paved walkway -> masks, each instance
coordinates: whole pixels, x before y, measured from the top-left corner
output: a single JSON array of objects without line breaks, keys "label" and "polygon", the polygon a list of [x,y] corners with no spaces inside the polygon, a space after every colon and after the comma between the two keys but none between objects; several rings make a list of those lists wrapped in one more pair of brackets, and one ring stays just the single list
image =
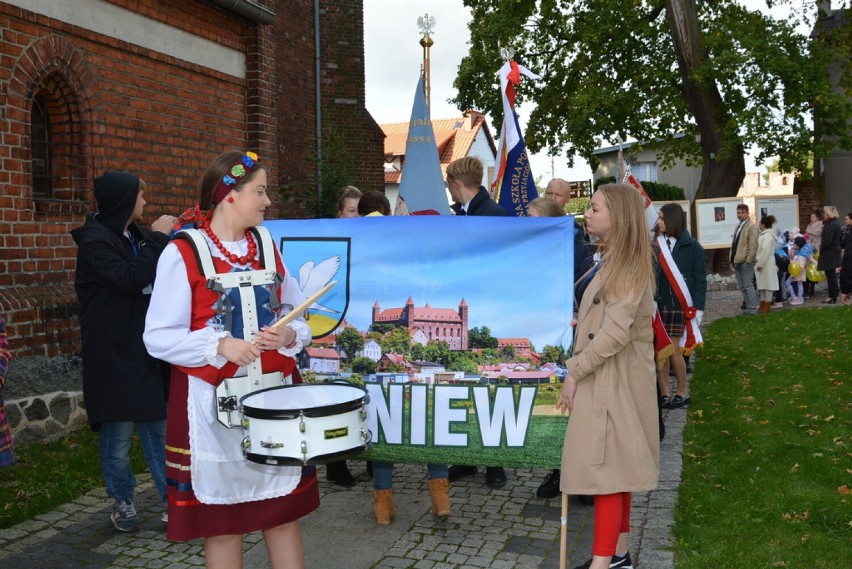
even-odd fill
[{"label": "paved walkway", "polygon": [[[478,568],[557,568],[559,563],[560,499],[540,500],[534,494],[546,471],[518,469],[508,471],[509,483],[502,489],[490,492],[484,485],[484,474],[452,484],[453,515],[444,522],[432,519],[423,465],[401,465],[396,468],[394,489],[397,515],[389,527],[378,528],[373,518],[371,486],[362,461],[353,461],[349,464],[359,483],[352,489],[343,489],[327,484],[321,467],[321,507],[302,521],[307,567],[327,569],[410,568],[425,569]],[[142,474],[136,500],[144,529],[131,535],[117,533],[109,523],[110,502],[101,488],[49,513],[0,532],[0,566],[18,569],[66,569],[135,567],[176,569],[204,566],[202,542],[172,543],[165,540],[164,526],[159,520],[162,509],[150,479]],[[673,566],[672,539],[673,514],[681,472],[682,435],[687,409],[665,411],[666,436],[662,444],[660,485],[655,491],[633,495],[631,551],[636,567],[643,569],[668,569]],[[592,540],[592,508],[572,499],[569,504],[567,549],[568,567],[573,567],[589,558]],[[707,320],[738,314],[741,297],[737,291],[721,291],[708,294]],[[265,569],[270,566],[260,534],[249,534],[245,541],[245,566],[250,569]]]}]

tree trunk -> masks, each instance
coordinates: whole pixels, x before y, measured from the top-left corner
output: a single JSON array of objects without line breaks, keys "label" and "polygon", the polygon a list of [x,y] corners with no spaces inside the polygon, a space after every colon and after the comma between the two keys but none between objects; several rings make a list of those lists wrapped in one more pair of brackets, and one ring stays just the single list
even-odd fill
[{"label": "tree trunk", "polygon": [[[693,78],[695,73],[707,61],[707,55],[701,45],[701,32],[698,21],[695,0],[666,0],[666,11],[682,82],[682,90],[695,119],[700,135],[700,144],[703,156],[701,179],[696,198],[711,198],[736,196],[745,174],[744,151],[742,144],[735,133],[726,132],[726,125],[730,119],[718,89],[712,78],[706,78],[698,81]],[[719,158],[723,146],[734,148],[725,159]],[[727,136],[736,138],[726,141]]]}]

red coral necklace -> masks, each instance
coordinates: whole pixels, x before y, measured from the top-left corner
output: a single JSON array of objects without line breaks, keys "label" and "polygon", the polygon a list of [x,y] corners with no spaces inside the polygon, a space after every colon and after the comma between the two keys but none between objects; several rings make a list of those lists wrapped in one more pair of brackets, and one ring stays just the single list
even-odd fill
[{"label": "red coral necklace", "polygon": [[257,247],[250,230],[245,229],[245,236],[248,243],[248,248],[247,255],[243,256],[238,256],[237,254],[231,253],[223,246],[219,238],[213,232],[208,221],[205,221],[199,224],[199,228],[206,232],[214,244],[224,256],[227,259],[233,264],[249,265],[254,261],[257,254]]}]

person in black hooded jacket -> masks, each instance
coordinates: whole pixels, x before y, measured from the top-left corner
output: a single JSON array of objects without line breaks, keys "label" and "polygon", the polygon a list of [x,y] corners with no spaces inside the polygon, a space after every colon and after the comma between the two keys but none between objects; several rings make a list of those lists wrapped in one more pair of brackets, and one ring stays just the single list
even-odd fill
[{"label": "person in black hooded jacket", "polygon": [[167,390],[160,362],[149,355],[142,341],[144,326],[158,259],[169,240],[175,217],[165,214],[152,223],[152,231],[140,226],[144,205],[144,182],[134,174],[110,170],[94,181],[94,191],[98,211],[88,216],[84,225],[70,232],[78,247],[75,288],[79,300],[83,366],[83,392],[90,425],[99,435],[101,469],[108,495],[114,499],[111,521],[118,531],[136,531],[139,527],[139,519],[133,503],[135,480],[130,461],[129,451],[135,428],[154,481],[162,498],[166,500],[165,461],[165,426]]}]

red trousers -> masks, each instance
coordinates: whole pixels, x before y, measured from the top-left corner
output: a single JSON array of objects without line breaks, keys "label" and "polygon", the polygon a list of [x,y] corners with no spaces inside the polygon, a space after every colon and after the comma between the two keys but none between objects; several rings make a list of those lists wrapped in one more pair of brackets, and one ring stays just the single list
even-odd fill
[{"label": "red trousers", "polygon": [[605,495],[596,495],[594,502],[594,522],[593,555],[607,557],[615,554],[617,541],[620,534],[629,532],[629,527],[631,495],[628,491]]}]

